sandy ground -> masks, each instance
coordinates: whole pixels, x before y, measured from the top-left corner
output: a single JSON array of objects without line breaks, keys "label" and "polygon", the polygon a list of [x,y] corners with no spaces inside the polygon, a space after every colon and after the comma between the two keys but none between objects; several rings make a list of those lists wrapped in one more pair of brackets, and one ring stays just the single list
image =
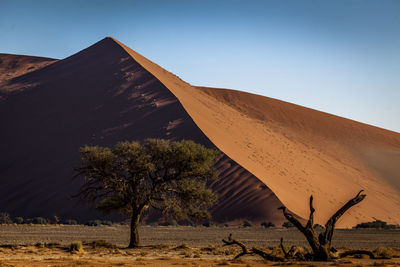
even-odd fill
[{"label": "sandy ground", "polygon": [[[294,229],[266,229],[259,227],[238,228],[232,227],[141,227],[140,231],[143,247],[138,249],[126,249],[128,226],[107,226],[97,227],[52,225],[34,226],[1,225],[0,230],[0,266],[7,266],[151,266],[270,266],[281,265],[304,266],[329,266],[333,265],[348,266],[372,265],[377,266],[395,266],[400,263],[400,231],[376,230],[339,230],[335,233],[334,246],[340,249],[340,247],[373,249],[378,248],[388,250],[397,257],[386,260],[371,260],[364,258],[348,258],[326,263],[282,263],[266,262],[254,256],[245,256],[238,260],[232,260],[239,251],[237,247],[224,247],[220,240],[232,232],[234,237],[244,242],[250,246],[255,246],[267,249],[274,249],[278,244],[278,239],[284,236],[285,246],[298,245],[305,245],[305,239]],[[83,251],[79,253],[72,253],[68,251],[69,244],[77,240],[85,241]],[[101,243],[93,243],[93,240],[106,240]]]}]

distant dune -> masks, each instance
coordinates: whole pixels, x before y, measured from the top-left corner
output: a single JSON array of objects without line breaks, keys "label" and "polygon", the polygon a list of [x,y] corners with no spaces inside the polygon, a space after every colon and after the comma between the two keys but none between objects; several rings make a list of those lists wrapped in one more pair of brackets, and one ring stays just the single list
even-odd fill
[{"label": "distant dune", "polygon": [[27,56],[7,54],[0,54],[0,84],[5,81],[24,74],[41,68],[52,63],[53,63],[57,60],[55,59],[40,57]]},{"label": "distant dune", "polygon": [[379,219],[392,223],[400,223],[400,134],[285,102],[239,91],[192,86],[112,38],[106,38],[92,46],[68,58],[55,62],[50,59],[37,66],[33,72],[22,72],[17,76],[9,69],[3,72],[8,78],[0,81],[0,122],[3,126],[0,135],[0,203],[0,209],[22,217],[56,215],[84,220],[99,215],[84,204],[76,204],[67,198],[79,188],[79,180],[72,181],[73,169],[79,162],[78,148],[85,144],[112,145],[121,140],[141,140],[148,137],[167,138],[172,140],[191,139],[222,151],[222,156],[217,165],[221,179],[212,185],[221,197],[213,212],[216,219],[221,222],[248,219],[255,222],[266,221],[281,223],[284,219],[277,209],[282,203],[299,216],[308,217],[307,201],[310,194],[315,196],[316,222],[321,223],[342,204],[363,188],[367,194],[366,200],[351,210],[339,222],[339,226],[348,227],[360,222]]}]

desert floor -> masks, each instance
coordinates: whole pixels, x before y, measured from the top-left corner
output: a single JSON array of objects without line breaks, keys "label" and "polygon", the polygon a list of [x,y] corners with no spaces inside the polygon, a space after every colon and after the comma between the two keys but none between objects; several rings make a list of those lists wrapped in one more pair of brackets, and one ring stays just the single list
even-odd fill
[{"label": "desert floor", "polygon": [[[400,230],[336,230],[334,237],[333,246],[338,249],[349,248],[359,248],[375,250],[379,253],[392,256],[389,260],[372,260],[365,258],[347,258],[327,263],[306,262],[306,263],[292,262],[280,263],[263,261],[259,257],[245,256],[238,260],[232,260],[239,251],[238,247],[226,247],[222,246],[221,238],[226,238],[229,233],[233,233],[234,238],[242,241],[249,246],[255,246],[269,250],[274,250],[279,244],[279,239],[283,236],[285,246],[289,247],[293,245],[306,246],[306,241],[296,229],[265,229],[261,227],[249,227],[245,228],[233,227],[156,227],[144,226],[140,228],[141,240],[143,247],[138,249],[125,249],[128,242],[129,228],[126,226],[100,226],[96,227],[82,226],[48,225],[0,225],[0,266],[221,266],[225,265],[236,266],[270,266],[281,265],[304,266],[400,266]],[[84,243],[83,252],[77,253],[68,252],[69,244],[74,241],[80,241]]]}]

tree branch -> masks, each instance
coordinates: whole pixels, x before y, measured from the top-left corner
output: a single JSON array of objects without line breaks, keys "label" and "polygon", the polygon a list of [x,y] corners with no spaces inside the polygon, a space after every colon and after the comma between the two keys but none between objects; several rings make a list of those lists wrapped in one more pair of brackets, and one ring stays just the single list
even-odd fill
[{"label": "tree branch", "polygon": [[339,258],[348,257],[346,256],[361,255],[366,255],[370,257],[370,259],[390,259],[390,257],[378,257],[373,254],[373,252],[365,250],[350,250],[352,251],[347,251],[340,254],[339,257]]},{"label": "tree branch", "polygon": [[248,255],[255,254],[256,254],[267,260],[272,261],[282,261],[286,260],[284,258],[275,256],[267,253],[261,250],[256,248],[252,248],[249,250],[246,245],[239,241],[234,239],[232,239],[232,233],[230,233],[228,237],[228,240],[221,240],[224,242],[224,246],[234,245],[238,245],[242,250],[242,252],[235,256],[234,259],[237,259],[245,255],[250,254]]},{"label": "tree branch", "polygon": [[284,254],[285,258],[288,258],[289,256],[286,250],[283,245],[283,239],[281,236],[280,242],[280,246]]},{"label": "tree branch", "polygon": [[303,233],[305,233],[305,228],[292,214],[288,212],[286,207],[284,206],[282,206],[277,209],[283,211],[283,214],[288,221],[289,221],[297,228]]},{"label": "tree branch", "polygon": [[326,245],[329,242],[330,245],[332,238],[335,225],[335,224],[340,217],[349,209],[353,206],[361,202],[366,196],[365,194],[360,194],[365,190],[360,190],[360,191],[355,197],[350,200],[339,209],[328,221],[325,226],[326,230],[325,231],[323,240]]},{"label": "tree branch", "polygon": [[310,228],[313,229],[314,221],[314,214],[315,210],[313,206],[313,197],[311,194],[309,204],[310,212],[309,219],[307,223],[306,228]]}]

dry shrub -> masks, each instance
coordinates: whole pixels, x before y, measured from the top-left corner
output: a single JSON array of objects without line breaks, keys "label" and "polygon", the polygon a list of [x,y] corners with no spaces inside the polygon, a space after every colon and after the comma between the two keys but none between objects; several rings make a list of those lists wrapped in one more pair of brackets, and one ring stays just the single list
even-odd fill
[{"label": "dry shrub", "polygon": [[192,253],[189,251],[183,251],[179,253],[181,254],[180,255],[185,257],[186,258],[191,258],[192,257]]},{"label": "dry shrub", "polygon": [[75,241],[71,243],[69,247],[69,251],[73,253],[80,253],[84,252],[83,247],[83,245],[81,241]]},{"label": "dry shrub", "polygon": [[185,244],[182,244],[174,248],[174,250],[191,249],[190,248],[189,246]]},{"label": "dry shrub", "polygon": [[35,244],[35,247],[40,248],[44,248],[45,246],[45,244],[38,242]]},{"label": "dry shrub", "polygon": [[384,247],[379,247],[373,251],[375,255],[380,257],[391,258],[396,254],[394,250],[392,248]]}]

